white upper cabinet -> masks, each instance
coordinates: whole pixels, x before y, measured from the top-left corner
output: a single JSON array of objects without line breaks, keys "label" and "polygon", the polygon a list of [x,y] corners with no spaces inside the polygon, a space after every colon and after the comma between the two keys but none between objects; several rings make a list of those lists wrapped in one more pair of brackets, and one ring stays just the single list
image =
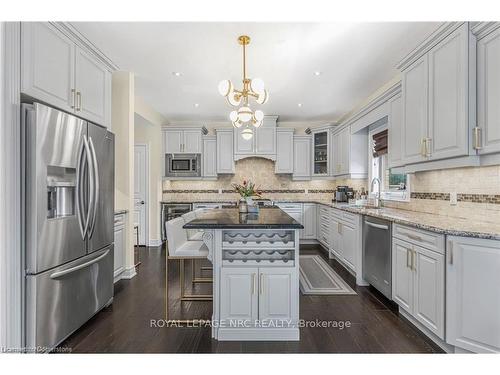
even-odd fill
[{"label": "white upper cabinet", "polygon": [[427,138],[428,104],[428,59],[426,54],[403,72],[402,85],[403,111],[402,142],[402,154],[403,162],[407,164],[425,161],[425,139]]},{"label": "white upper cabinet", "polygon": [[447,241],[446,282],[446,343],[474,352],[483,353],[500,353],[500,294],[498,286],[500,285],[500,241],[449,236]]},{"label": "white upper cabinet", "polygon": [[103,124],[111,123],[111,113],[108,108],[111,108],[111,73],[91,55],[80,48],[76,48],[76,86],[77,90],[76,95],[76,110],[79,115],[91,121]]},{"label": "white upper cabinet", "polygon": [[477,139],[474,146],[479,149],[479,154],[487,154],[500,152],[500,55],[500,28],[498,28],[477,41],[477,101],[478,105],[477,112],[477,126],[481,133],[477,135]]},{"label": "white upper cabinet", "polygon": [[197,128],[184,130],[179,128],[171,128],[173,129],[163,128],[164,142],[164,153],[202,153],[202,136],[203,128]]},{"label": "white upper cabinet", "polygon": [[294,136],[293,143],[293,179],[298,180],[307,180],[311,179],[311,136]]},{"label": "white upper cabinet", "polygon": [[469,33],[468,24],[464,23],[460,28],[451,34],[429,52],[429,97],[428,138],[427,148],[429,159],[433,160],[468,155],[468,123],[469,110],[468,103],[469,99],[468,82],[469,73],[468,52],[468,43]]},{"label": "white upper cabinet", "polygon": [[69,112],[74,112],[75,64],[75,53],[76,47],[74,43],[49,23],[35,22],[22,23],[22,48],[21,61],[22,65],[21,82],[21,92]]},{"label": "white upper cabinet", "polygon": [[403,165],[402,154],[402,132],[401,134],[402,126],[402,98],[401,93],[388,100],[388,106],[388,159],[390,167],[398,167]]},{"label": "white upper cabinet", "polygon": [[202,176],[205,178],[217,178],[217,145],[216,136],[203,136],[203,144],[202,167]]},{"label": "white upper cabinet", "polygon": [[328,176],[329,172],[329,155],[330,151],[329,147],[330,137],[330,133],[329,129],[325,129],[321,130],[314,130],[312,133],[312,176]]},{"label": "white upper cabinet", "polygon": [[293,148],[294,130],[292,129],[277,129],[276,134],[276,152],[275,173],[279,174],[286,173],[288,174],[293,173],[294,165],[294,146]]},{"label": "white upper cabinet", "polygon": [[186,130],[185,132],[184,130],[183,151],[185,153],[201,153],[202,147],[201,136],[202,138],[202,132],[198,130]]},{"label": "white upper cabinet", "polygon": [[256,128],[251,125],[249,126],[253,133],[253,137],[246,141],[242,136],[241,133],[245,128],[244,126],[234,130],[234,159],[237,160],[248,157],[261,156],[272,160],[276,160],[276,123],[279,116],[265,116],[262,125],[258,128]]},{"label": "white upper cabinet", "polygon": [[367,174],[368,154],[367,156],[368,144],[367,133],[366,129],[351,135],[351,127],[348,126],[339,131],[332,132],[330,146],[331,162],[330,175],[335,177],[356,178],[366,178]]},{"label": "white upper cabinet", "polygon": [[475,86],[469,83],[473,74],[475,43],[469,31],[469,23],[444,24],[436,33],[425,41],[418,49],[425,51],[423,55],[404,62],[402,66],[402,89],[403,111],[402,138],[402,164],[410,164],[466,156],[473,154],[469,139],[471,126],[475,112]]},{"label": "white upper cabinet", "polygon": [[183,138],[183,130],[167,130],[169,131],[163,130],[164,144],[164,153],[180,153],[182,148]]},{"label": "white upper cabinet", "polygon": [[21,52],[21,62],[22,66],[21,77],[21,91],[35,100],[39,100],[98,124],[110,127],[111,123],[111,70],[92,52],[80,47],[77,42],[68,37],[53,24],[40,22],[22,22]]},{"label": "white upper cabinet", "polygon": [[233,154],[233,129],[217,129],[216,133],[217,153],[216,158],[217,174],[235,174],[235,166]]}]

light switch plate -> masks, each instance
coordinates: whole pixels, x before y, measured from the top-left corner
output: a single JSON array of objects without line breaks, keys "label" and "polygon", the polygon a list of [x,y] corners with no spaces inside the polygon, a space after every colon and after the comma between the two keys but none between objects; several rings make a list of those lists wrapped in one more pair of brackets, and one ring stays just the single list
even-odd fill
[{"label": "light switch plate", "polygon": [[457,205],[457,193],[455,192],[451,192],[450,195],[450,205]]}]

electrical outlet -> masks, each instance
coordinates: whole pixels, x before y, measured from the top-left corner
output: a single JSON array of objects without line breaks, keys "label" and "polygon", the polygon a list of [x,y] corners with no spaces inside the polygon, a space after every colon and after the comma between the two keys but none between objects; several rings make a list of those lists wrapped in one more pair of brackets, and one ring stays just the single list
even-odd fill
[{"label": "electrical outlet", "polygon": [[222,194],[222,190],[220,187],[218,190],[218,194]]},{"label": "electrical outlet", "polygon": [[305,189],[305,194],[309,194],[308,189]]},{"label": "electrical outlet", "polygon": [[450,195],[450,205],[457,205],[457,193],[455,192],[451,192]]}]

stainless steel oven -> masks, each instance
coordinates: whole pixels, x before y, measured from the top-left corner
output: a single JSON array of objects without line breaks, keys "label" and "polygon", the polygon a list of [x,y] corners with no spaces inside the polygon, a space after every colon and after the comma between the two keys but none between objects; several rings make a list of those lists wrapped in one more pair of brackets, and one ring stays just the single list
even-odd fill
[{"label": "stainless steel oven", "polygon": [[201,177],[201,154],[177,154],[167,153],[165,157],[165,177]]}]

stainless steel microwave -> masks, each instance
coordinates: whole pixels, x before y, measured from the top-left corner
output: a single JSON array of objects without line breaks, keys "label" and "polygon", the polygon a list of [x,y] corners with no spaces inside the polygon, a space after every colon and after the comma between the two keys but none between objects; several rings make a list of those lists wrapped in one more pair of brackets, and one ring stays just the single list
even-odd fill
[{"label": "stainless steel microwave", "polygon": [[165,177],[201,177],[201,154],[176,154],[167,153],[165,156]]}]

